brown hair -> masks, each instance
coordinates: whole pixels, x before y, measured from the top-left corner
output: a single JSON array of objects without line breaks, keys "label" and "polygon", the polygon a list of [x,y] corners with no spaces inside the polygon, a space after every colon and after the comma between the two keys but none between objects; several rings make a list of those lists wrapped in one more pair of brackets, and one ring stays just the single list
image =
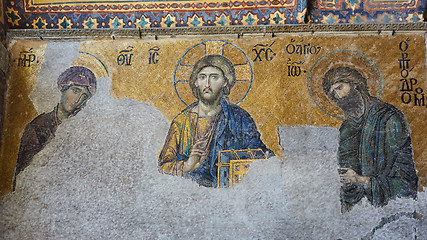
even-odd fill
[{"label": "brown hair", "polygon": [[330,89],[334,84],[339,83],[347,83],[355,85],[357,90],[364,95],[370,96],[368,91],[367,82],[365,78],[356,70],[352,68],[348,67],[337,67],[329,70],[325,75],[322,82],[322,86],[326,94],[330,97]]},{"label": "brown hair", "polygon": [[195,85],[197,78],[198,73],[205,67],[213,67],[218,68],[222,72],[226,82],[227,82],[226,86],[223,89],[223,95],[228,96],[232,87],[234,86],[236,79],[235,74],[235,70],[232,62],[225,57],[221,55],[207,55],[198,60],[194,66],[189,80],[189,84],[194,96],[198,99],[197,88]]}]

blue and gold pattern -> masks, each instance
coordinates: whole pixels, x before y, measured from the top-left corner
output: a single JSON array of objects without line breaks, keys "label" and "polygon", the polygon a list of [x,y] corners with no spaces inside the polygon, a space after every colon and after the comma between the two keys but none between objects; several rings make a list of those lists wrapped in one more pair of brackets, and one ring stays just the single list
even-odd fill
[{"label": "blue and gold pattern", "polygon": [[224,0],[173,0],[169,1],[155,0],[95,0],[91,1],[75,0],[17,0],[6,2],[5,17],[10,28],[17,29],[29,28],[38,29],[99,28],[156,28],[161,27],[165,28],[182,27],[209,26],[252,25],[287,24],[304,23],[307,4],[306,0],[263,0],[259,1],[249,0],[238,0],[234,1]]},{"label": "blue and gold pattern", "polygon": [[332,24],[339,23],[381,23],[420,22],[424,20],[423,15],[425,8],[426,0],[313,0],[313,7],[309,13],[307,9],[307,0],[238,0],[234,1],[222,0],[97,0],[90,1],[81,0],[6,0],[0,15],[0,28],[21,29],[25,28],[42,29],[99,28],[159,28],[214,26],[247,25],[266,25],[312,23]]},{"label": "blue and gold pattern", "polygon": [[344,23],[352,23],[356,24],[365,23],[405,23],[422,22],[426,3],[426,0],[392,0],[388,1],[378,0],[313,0],[313,11],[309,12],[311,23],[321,23],[325,24]]}]

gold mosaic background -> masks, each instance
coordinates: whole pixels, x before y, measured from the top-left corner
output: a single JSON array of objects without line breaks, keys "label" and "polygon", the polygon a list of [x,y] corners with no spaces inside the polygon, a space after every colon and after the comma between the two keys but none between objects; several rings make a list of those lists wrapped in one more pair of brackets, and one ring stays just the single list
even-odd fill
[{"label": "gold mosaic background", "polygon": [[[425,122],[427,114],[426,106],[416,106],[412,103],[406,104],[401,103],[399,59],[403,56],[398,44],[405,41],[409,44],[407,50],[412,70],[409,76],[418,79],[418,87],[427,88],[425,77],[425,39],[423,35],[337,35],[333,36],[289,35],[270,38],[261,37],[227,38],[173,38],[154,40],[103,40],[82,42],[78,51],[93,54],[106,66],[81,53],[72,65],[88,66],[98,77],[107,77],[106,68],[112,81],[111,94],[117,99],[126,97],[142,102],[149,102],[162,112],[170,122],[185,106],[177,96],[174,86],[174,74],[178,61],[184,56],[182,63],[194,64],[204,53],[204,49],[194,45],[206,40],[217,40],[205,43],[207,54],[221,54],[223,41],[229,42],[224,48],[224,55],[234,63],[247,61],[245,55],[250,59],[253,70],[253,83],[247,96],[239,105],[250,113],[257,124],[265,144],[282,158],[282,149],[279,143],[278,126],[297,126],[302,125],[339,127],[342,121],[323,112],[312,100],[307,89],[307,77],[313,65],[323,56],[333,51],[355,51],[366,56],[375,63],[383,77],[383,91],[380,99],[399,108],[405,115],[410,125],[412,142],[414,151],[414,158],[422,186],[427,186],[427,151],[425,150],[427,129]],[[4,129],[1,168],[1,191],[2,195],[11,189],[13,172],[16,161],[20,137],[26,124],[38,115],[28,97],[37,80],[47,42],[43,41],[16,41],[11,49],[11,65],[6,120]],[[22,50],[32,47],[40,62],[24,69],[14,61]],[[239,101],[249,88],[248,82],[239,82],[231,92],[230,98],[233,103]],[[187,84],[177,84],[180,96],[188,104],[194,101]],[[324,90],[312,87],[312,94],[327,111],[334,111],[326,100],[321,98]],[[131,65],[118,65],[119,51],[132,49]],[[250,69],[248,65],[236,67],[237,79],[250,78]],[[185,79],[192,67],[179,67],[177,71],[176,78]],[[354,59],[347,57],[341,59],[337,56],[327,61],[342,64]],[[378,93],[380,89],[378,80],[372,79],[369,84],[372,91]],[[301,70],[299,76],[292,76],[288,66],[299,66]],[[358,61],[359,69],[368,75],[373,70]],[[313,67],[312,81],[321,80]],[[297,51],[297,45],[303,46],[301,52]],[[153,52],[157,52],[156,57],[150,61]],[[59,52],[57,57],[66,57]],[[290,44],[296,48],[293,53]],[[307,50],[304,55],[304,44]]]}]

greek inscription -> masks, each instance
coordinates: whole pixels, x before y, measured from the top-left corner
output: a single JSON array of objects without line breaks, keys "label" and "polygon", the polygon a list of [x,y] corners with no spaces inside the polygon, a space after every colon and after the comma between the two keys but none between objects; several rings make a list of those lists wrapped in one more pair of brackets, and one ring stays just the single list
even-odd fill
[{"label": "greek inscription", "polygon": [[154,47],[149,50],[149,64],[157,64],[159,60],[158,61],[159,52],[160,48],[157,46]]},{"label": "greek inscription", "polygon": [[425,94],[414,94],[414,105],[417,106],[425,106]]},{"label": "greek inscription", "polygon": [[408,43],[409,39],[405,40],[407,41],[403,41],[399,43],[399,47],[400,51],[405,52],[406,52],[407,48],[408,50],[409,45]]},{"label": "greek inscription", "polygon": [[304,43],[304,40],[302,40],[297,43],[296,40],[292,39],[291,38],[291,43],[287,44],[285,48],[286,52],[289,54],[308,55],[306,54],[317,55],[321,51],[321,47],[319,46],[312,46],[311,43]]},{"label": "greek inscription", "polygon": [[398,47],[401,52],[401,58],[397,59],[399,64],[400,72],[401,80],[400,78],[401,86],[400,90],[401,94],[401,102],[405,104],[409,104],[413,101],[414,106],[425,106],[426,101],[424,92],[422,87],[417,86],[418,82],[419,81],[415,78],[409,76],[414,68],[413,65],[411,68],[411,60],[408,52],[407,51],[410,46],[410,42],[409,38],[399,43]]},{"label": "greek inscription", "polygon": [[409,68],[409,65],[410,59],[406,58],[409,56],[406,54],[407,55],[403,54],[402,53],[402,57],[403,58],[399,59],[399,62],[400,68],[404,69],[404,70]]},{"label": "greek inscription", "polygon": [[409,104],[411,101],[411,94],[410,94],[406,92],[404,92],[403,94],[402,92],[401,99],[402,103]]},{"label": "greek inscription", "polygon": [[[32,67],[30,66],[34,63],[38,63],[39,62],[33,52],[33,48],[28,49],[30,50],[25,50],[20,52],[18,60],[18,67]],[[16,62],[16,60],[13,61]]]},{"label": "greek inscription", "polygon": [[300,66],[289,66],[288,64],[288,76],[290,76],[295,77],[300,76],[301,72],[301,70]]},{"label": "greek inscription", "polygon": [[403,69],[401,72],[401,77],[406,78],[407,76],[408,78],[409,72],[407,69]]},{"label": "greek inscription", "polygon": [[291,77],[299,77],[301,74],[301,72],[306,72],[305,70],[301,70],[301,65],[302,65],[306,62],[304,61],[294,61],[290,58],[288,58],[287,64],[287,68],[288,76]]},{"label": "greek inscription", "polygon": [[403,79],[399,80],[402,81],[402,87],[400,91],[413,91],[413,86],[417,84],[417,80],[414,78],[410,78],[412,79],[407,80],[409,79]]},{"label": "greek inscription", "polygon": [[253,47],[252,52],[254,52],[256,55],[255,59],[252,61],[256,62],[258,61],[260,62],[264,60],[269,61],[273,60],[273,59],[276,55],[276,54],[272,49],[273,44],[274,46],[275,41],[274,41],[270,44],[257,44]]},{"label": "greek inscription", "polygon": [[419,87],[415,89],[414,100],[414,105],[417,106],[425,106],[425,94],[423,93],[423,89],[420,87]]},{"label": "greek inscription", "polygon": [[117,64],[120,66],[131,66],[132,59],[133,53],[131,53],[133,50],[133,46],[129,46],[125,49],[120,51],[118,56],[117,59]]}]

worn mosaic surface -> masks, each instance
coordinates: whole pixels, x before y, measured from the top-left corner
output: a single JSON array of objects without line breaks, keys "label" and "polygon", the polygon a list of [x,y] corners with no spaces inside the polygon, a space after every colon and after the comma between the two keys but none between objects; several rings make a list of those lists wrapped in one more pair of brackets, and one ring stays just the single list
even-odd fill
[{"label": "worn mosaic surface", "polygon": [[222,0],[214,1],[201,1],[197,0],[191,1],[106,1],[71,1],[20,0],[16,1],[8,1],[6,7],[6,16],[10,28],[50,29],[85,28],[141,28],[164,27],[181,27],[247,25],[254,25],[303,23],[307,5],[305,0],[280,1],[226,1]]},{"label": "worn mosaic surface", "polygon": [[[175,198],[200,196],[200,204],[210,204],[206,211],[210,212],[230,194],[243,197],[259,210],[252,213],[251,221],[266,219],[262,211],[265,200],[255,201],[251,194],[273,194],[271,201],[272,211],[295,214],[300,221],[321,221],[322,217],[332,217],[325,213],[310,214],[298,209],[331,209],[331,215],[343,224],[328,236],[342,237],[347,226],[353,226],[355,222],[364,222],[356,231],[359,238],[370,234],[399,219],[408,218],[416,221],[421,217],[415,211],[425,213],[425,201],[413,200],[419,198],[427,176],[426,128],[424,121],[426,113],[425,36],[417,34],[390,35],[280,36],[271,38],[249,37],[239,38],[184,38],[149,40],[103,40],[80,42],[16,41],[11,44],[11,66],[3,143],[1,168],[5,209],[16,209],[5,212],[12,225],[20,221],[18,211],[20,204],[38,208],[40,194],[60,196],[65,191],[87,199],[86,184],[94,184],[100,196],[88,201],[104,201],[103,192],[129,190],[124,199],[133,199],[140,193],[139,199],[164,199],[154,204],[161,209],[171,202],[183,201]],[[217,169],[219,154],[226,165],[234,160],[258,159],[255,169],[245,184],[246,164],[237,164],[238,168]],[[181,214],[201,217],[200,206],[187,206],[190,211]],[[8,232],[9,236],[25,236],[27,225],[23,224],[19,230]],[[234,202],[234,210],[223,209],[232,222],[237,221],[230,212],[240,208],[239,202]],[[271,234],[279,234],[282,225],[275,221]],[[112,205],[116,201],[126,209],[130,206],[121,200],[108,198]],[[302,236],[289,225],[290,237]],[[51,220],[37,220],[41,230]],[[321,226],[316,224],[311,236],[327,226]],[[236,216],[248,218],[243,207]],[[58,234],[58,229],[50,229],[47,234]],[[167,211],[151,218],[168,216]],[[368,221],[366,211],[375,215]],[[387,217],[387,223],[380,223],[381,217]],[[205,221],[220,221],[212,216]],[[148,205],[137,209],[146,212]],[[15,191],[7,194],[15,183]],[[308,197],[297,200],[301,194]]]},{"label": "worn mosaic surface", "polygon": [[330,24],[339,23],[354,23],[358,24],[363,23],[395,23],[404,22],[408,23],[415,22],[422,22],[424,19],[423,15],[425,10],[425,0],[398,0],[394,1],[360,0],[313,0],[313,9],[310,13],[311,23],[318,23]]}]

